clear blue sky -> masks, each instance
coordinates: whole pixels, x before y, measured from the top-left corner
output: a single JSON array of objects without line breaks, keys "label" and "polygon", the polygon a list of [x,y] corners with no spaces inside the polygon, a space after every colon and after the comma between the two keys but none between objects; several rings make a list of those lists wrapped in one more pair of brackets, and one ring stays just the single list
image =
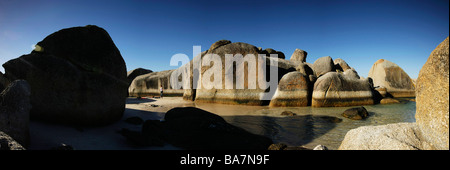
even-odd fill
[{"label": "clear blue sky", "polygon": [[[360,75],[366,77],[373,63],[379,59],[387,59],[399,65],[413,78],[417,77],[420,69],[426,61],[432,50],[449,35],[449,0],[423,0],[419,1],[409,0],[398,1],[394,0],[383,1],[379,0],[368,1],[364,0],[352,1],[323,0],[307,1],[250,1],[236,0],[228,1],[222,0],[206,1],[147,1],[143,0],[105,1],[32,0],[28,1],[16,0],[0,0],[0,64],[12,59],[31,52],[32,46],[50,34],[63,28],[92,24],[100,26],[107,30],[121,52],[129,70],[139,67],[159,71],[177,68],[169,66],[170,57],[177,53],[184,53],[192,58],[192,45],[201,45],[204,52],[216,40],[227,39],[233,42],[244,42],[264,48],[271,48],[284,52],[288,59],[295,49],[299,48],[308,52],[307,62],[313,63],[319,57],[330,56],[334,59],[341,58],[357,70]],[[1,66],[0,71],[5,72]]]}]

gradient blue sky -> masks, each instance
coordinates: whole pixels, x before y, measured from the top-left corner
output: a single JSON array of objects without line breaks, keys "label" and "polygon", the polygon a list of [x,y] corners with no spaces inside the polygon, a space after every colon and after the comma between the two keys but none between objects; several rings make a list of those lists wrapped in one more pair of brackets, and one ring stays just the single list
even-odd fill
[{"label": "gradient blue sky", "polygon": [[[97,25],[107,30],[121,52],[129,70],[141,67],[159,71],[177,68],[169,66],[171,56],[178,53],[186,53],[192,60],[192,45],[202,45],[202,52],[217,40],[226,39],[235,42],[245,42],[263,48],[271,48],[284,52],[288,60],[296,47],[308,52],[307,62],[313,63],[319,57],[330,56],[334,59],[341,58],[358,71],[359,75],[366,77],[373,63],[379,59],[386,59],[399,65],[413,78],[417,78],[419,71],[433,49],[449,35],[449,0],[443,0],[394,0],[384,1],[380,0],[366,1],[323,0],[309,1],[250,1],[236,0],[228,1],[222,0],[206,1],[151,1],[139,0],[117,1],[70,1],[62,0],[54,1],[42,0],[38,1],[8,0],[0,0],[0,64],[12,59],[31,52],[32,46],[50,34],[63,28],[88,25]],[[1,66],[0,71],[5,72]]]}]

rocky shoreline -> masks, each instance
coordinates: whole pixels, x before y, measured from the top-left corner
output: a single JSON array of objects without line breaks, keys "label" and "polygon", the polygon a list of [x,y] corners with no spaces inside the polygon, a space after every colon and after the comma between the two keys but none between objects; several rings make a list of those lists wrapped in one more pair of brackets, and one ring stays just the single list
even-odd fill
[{"label": "rocky shoreline", "polygon": [[[183,96],[187,101],[247,105],[268,105],[272,107],[328,107],[355,106],[392,103],[398,102],[397,97],[417,97],[417,123],[388,125],[376,127],[363,127],[349,131],[339,149],[448,149],[448,58],[448,37],[434,50],[421,70],[417,81],[412,80],[399,66],[382,58],[373,64],[368,78],[363,78],[341,58],[334,60],[329,56],[319,58],[311,64],[306,62],[307,51],[296,49],[288,61],[283,52],[269,48],[263,49],[250,44],[225,40],[218,41],[187,64],[177,69],[158,72],[140,69],[127,73],[125,63],[118,49],[105,29],[92,25],[63,29],[48,36],[36,45],[35,51],[4,63],[5,74],[0,73],[0,135],[1,149],[23,149],[29,145],[29,125],[30,119],[56,124],[84,127],[100,127],[112,124],[122,119],[125,109],[127,93],[131,96],[140,97],[151,95],[159,95],[159,87],[163,86],[165,95]],[[218,115],[193,107],[171,109],[166,112],[164,122],[146,120],[140,132],[122,128],[120,133],[130,140],[140,145],[159,145],[164,142],[186,149],[250,149],[265,150],[274,143],[269,138],[249,133],[242,129],[229,124]],[[202,59],[209,54],[216,54],[225,64],[225,54],[252,54],[256,56],[263,54],[264,64],[258,63],[254,67],[278,69],[277,89],[273,93],[266,93],[267,89],[251,89],[252,82],[259,87],[259,83],[248,81],[242,85],[231,80],[233,88],[243,85],[243,89],[196,89],[192,86],[179,89],[172,87],[173,81],[183,79],[190,82],[213,86],[212,82],[204,82],[194,79],[194,73],[203,76],[212,66],[204,66],[197,70],[192,67],[194,60]],[[248,77],[252,67],[246,62],[227,73],[225,66],[218,67],[222,72],[222,82],[225,82],[225,74],[233,74],[233,77]],[[357,114],[345,114],[349,117],[365,116],[362,108],[357,110]],[[270,148],[282,150],[288,148],[280,144]],[[261,100],[260,93],[267,94],[270,100]],[[393,140],[384,140],[384,136],[394,135]],[[182,76],[177,79],[171,78],[174,72]],[[268,79],[268,74],[257,78]],[[270,61],[278,62],[276,68]],[[192,74],[179,74],[187,71]],[[219,141],[228,141],[218,145]]]}]

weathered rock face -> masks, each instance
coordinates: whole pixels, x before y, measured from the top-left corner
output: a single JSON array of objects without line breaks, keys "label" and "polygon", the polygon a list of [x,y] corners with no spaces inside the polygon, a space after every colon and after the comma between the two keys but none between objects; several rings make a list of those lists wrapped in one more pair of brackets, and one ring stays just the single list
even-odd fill
[{"label": "weathered rock face", "polygon": [[229,44],[232,42],[228,40],[220,40],[218,41],[217,41],[211,45],[208,51],[211,51],[219,47],[224,45]]},{"label": "weathered rock face", "polygon": [[416,113],[415,117],[417,123],[424,135],[425,140],[432,144],[436,149],[449,150],[449,83],[449,39],[448,37],[433,50],[425,64],[420,71],[417,81],[416,92]]},{"label": "weathered rock face", "polygon": [[449,88],[449,38],[447,37],[431,54],[419,73],[419,77],[417,81],[416,95],[416,123],[401,123],[378,126],[365,126],[350,130],[346,135],[339,149],[354,149],[371,150],[375,149],[392,150],[427,150],[434,149],[449,150],[449,106],[448,102]]},{"label": "weathered rock face", "polygon": [[351,69],[347,69],[342,73],[345,75],[350,78],[355,79],[360,79],[360,77],[356,71],[352,68]]},{"label": "weathered rock face", "polygon": [[29,124],[30,110],[32,107],[30,103],[30,97],[31,93],[29,84],[24,80],[16,80],[9,85],[0,95],[0,131],[4,132],[13,138],[18,142],[24,146],[28,146],[30,141],[29,132]]},{"label": "weathered rock face", "polygon": [[212,113],[193,107],[187,107],[185,108],[175,108],[168,111],[165,116],[164,126],[165,128],[165,139],[173,145],[187,149],[207,149],[220,150],[224,149],[247,150],[265,150],[272,144],[272,140],[266,137],[253,134],[246,131],[238,127],[232,125],[228,123],[221,117]]},{"label": "weathered rock face", "polygon": [[430,149],[430,145],[422,140],[420,139],[421,133],[416,123],[395,123],[397,124],[392,124],[376,126],[365,126],[354,129],[348,131],[343,140],[338,150],[411,150]]},{"label": "weathered rock face", "polygon": [[343,60],[344,59],[338,58],[333,61],[335,65],[335,67],[342,70],[343,71],[345,71],[352,68]]},{"label": "weathered rock face", "polygon": [[106,31],[100,27],[94,26],[87,26],[63,29],[48,36],[42,41],[38,43],[35,50],[30,54],[9,61],[2,65],[5,69],[5,76],[11,80],[22,79],[27,80],[31,87],[31,102],[33,106],[31,113],[31,117],[50,121],[57,123],[87,125],[105,125],[119,120],[122,116],[125,108],[126,90],[128,86],[126,74],[126,68],[125,63],[119,51]]},{"label": "weathered rock face", "polygon": [[262,49],[261,54],[266,54],[266,56],[270,57],[270,54],[277,54],[278,57],[276,58],[285,59],[285,56],[283,52],[274,50],[275,49],[269,48],[267,48],[263,50]]},{"label": "weathered rock face", "polygon": [[406,72],[396,64],[384,59],[379,59],[381,60],[376,61],[372,67],[369,73],[368,77],[371,77],[373,80],[374,86],[382,86],[386,88],[388,93],[394,97],[415,97],[415,88],[411,79]]},{"label": "weathered rock face", "polygon": [[[278,77],[277,81],[285,74],[291,71],[295,71],[295,67],[297,63],[278,58],[271,58],[270,60],[274,60],[278,62],[278,67],[271,66],[269,59],[271,57],[263,57],[263,59],[267,61],[265,65],[259,64],[257,56],[261,52],[254,46],[249,44],[237,42],[224,45],[214,49],[215,50],[209,50],[203,55],[199,56],[202,61],[204,61],[205,56],[215,54],[219,56],[221,60],[221,66],[216,65],[204,66],[201,69],[197,74],[201,74],[201,78],[192,82],[195,83],[202,88],[195,90],[195,102],[208,102],[232,104],[263,105],[269,104],[268,101],[260,100],[260,95],[265,92],[266,89],[259,89],[258,76],[255,71],[259,67],[266,67],[266,73],[267,73],[263,79],[266,80],[269,74],[269,69],[278,69]],[[236,54],[240,54],[244,57],[248,54],[252,54],[255,56],[247,59],[256,61],[255,67],[253,68],[249,66],[248,62],[244,62],[244,59],[238,63],[233,61],[233,70],[227,73],[226,72],[225,54],[232,54],[236,59]],[[211,88],[213,89],[208,89],[204,88],[205,85],[213,87],[215,78],[212,74],[210,78],[211,81],[203,82],[202,80],[207,70],[212,71],[215,67],[222,71],[222,80],[220,85],[221,89]],[[244,77],[243,88],[236,81],[237,77]],[[232,88],[230,89],[225,86],[226,82],[232,82]],[[256,79],[248,79],[250,73],[256,75]],[[256,88],[248,88],[251,83],[256,83]],[[244,67],[237,66],[243,62]],[[233,80],[230,79],[226,80],[226,78],[230,78],[231,76]],[[269,99],[273,96],[273,92]],[[192,66],[191,69],[195,69]],[[192,94],[192,91],[188,94]]]},{"label": "weathered rock face", "polygon": [[127,73],[127,78],[130,85],[134,79],[138,76],[154,72],[151,70],[141,68],[137,68],[137,69],[132,70],[128,72]]},{"label": "weathered rock face", "polygon": [[17,142],[7,134],[1,131],[0,132],[0,151],[3,150],[25,150],[25,149],[22,145]]},{"label": "weathered rock face", "polygon": [[318,78],[314,85],[312,97],[312,106],[315,107],[355,106],[362,105],[370,105],[374,103],[373,98],[372,88],[368,80],[353,79],[346,76],[342,74],[335,72],[330,72]]},{"label": "weathered rock face", "polygon": [[310,86],[309,77],[299,72],[295,71],[296,72],[291,72],[284,75],[281,79],[278,86],[277,90],[274,95],[270,102],[270,106],[294,107],[297,106],[309,106],[311,98],[311,91],[312,91]]},{"label": "weathered rock face", "polygon": [[316,77],[319,77],[329,72],[331,72],[335,71],[334,64],[334,63],[331,57],[329,56],[325,56],[327,57],[322,57],[318,59],[313,63],[312,68],[314,71]]},{"label": "weathered rock face", "polygon": [[132,96],[140,97],[145,96],[159,96],[160,94],[160,87],[162,84],[163,90],[163,95],[166,96],[182,96],[184,92],[183,89],[172,89],[170,82],[170,78],[171,74],[176,70],[165,70],[167,71],[154,72],[138,76],[134,79],[130,85],[129,90],[129,95]]},{"label": "weathered rock face", "polygon": [[294,53],[291,56],[290,60],[293,61],[297,61],[306,62],[307,52],[303,50],[299,49],[295,49]]}]

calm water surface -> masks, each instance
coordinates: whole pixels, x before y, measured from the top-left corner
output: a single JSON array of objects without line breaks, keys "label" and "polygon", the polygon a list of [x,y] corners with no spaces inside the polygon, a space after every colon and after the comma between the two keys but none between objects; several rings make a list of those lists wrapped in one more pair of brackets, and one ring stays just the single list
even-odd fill
[{"label": "calm water surface", "polygon": [[[402,122],[415,122],[416,103],[411,101],[406,101],[400,104],[374,105],[364,106],[369,113],[369,117],[364,120],[351,120],[341,116],[341,112],[353,107],[324,107],[320,108],[310,107],[283,107],[253,106],[215,104],[202,104],[196,103],[195,106],[219,115],[231,124],[243,128],[252,133],[266,136],[272,139],[275,144],[281,142],[293,146],[298,146],[302,145],[312,149],[317,145],[321,144],[326,146],[330,149],[338,149],[347,132],[352,129],[362,126],[375,125],[381,125]],[[296,113],[296,116],[283,116],[279,115],[284,111],[290,111]]]}]

